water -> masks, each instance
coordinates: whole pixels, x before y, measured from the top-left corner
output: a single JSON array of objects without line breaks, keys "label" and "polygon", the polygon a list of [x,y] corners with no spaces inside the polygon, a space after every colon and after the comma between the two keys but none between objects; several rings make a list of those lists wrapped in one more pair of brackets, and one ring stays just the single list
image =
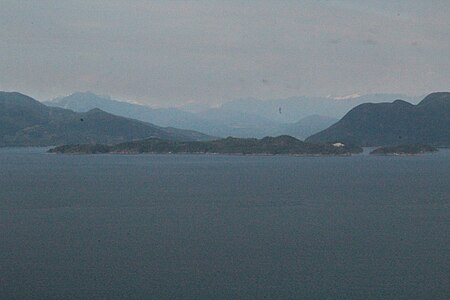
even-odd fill
[{"label": "water", "polygon": [[374,157],[366,155],[343,157],[235,156],[197,155],[95,155],[71,156],[46,154],[44,149],[0,149],[0,298],[68,299],[73,298],[179,298],[202,299],[218,298],[363,299],[444,299],[450,296],[450,149],[435,154],[410,157]]}]

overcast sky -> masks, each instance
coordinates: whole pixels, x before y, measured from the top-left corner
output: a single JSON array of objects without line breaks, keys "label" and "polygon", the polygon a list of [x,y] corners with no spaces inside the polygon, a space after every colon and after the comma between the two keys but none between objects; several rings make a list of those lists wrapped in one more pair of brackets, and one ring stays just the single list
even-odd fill
[{"label": "overcast sky", "polygon": [[88,91],[152,105],[169,106],[191,102],[218,103],[238,98],[257,97],[262,99],[281,98],[300,95],[315,96],[379,93],[402,93],[410,95],[421,95],[434,91],[450,91],[450,0],[441,0],[311,1],[123,1],[106,0],[74,1],[34,1],[0,0],[0,90],[17,90],[41,100],[69,94],[75,91]]}]

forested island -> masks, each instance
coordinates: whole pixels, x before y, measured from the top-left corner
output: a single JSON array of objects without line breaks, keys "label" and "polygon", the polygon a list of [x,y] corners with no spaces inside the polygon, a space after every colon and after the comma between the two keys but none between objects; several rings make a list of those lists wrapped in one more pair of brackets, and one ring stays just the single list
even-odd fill
[{"label": "forested island", "polygon": [[397,145],[399,146],[381,147],[376,149],[371,152],[370,153],[370,154],[375,155],[413,155],[434,152],[438,151],[437,148],[427,145]]},{"label": "forested island", "polygon": [[155,138],[150,138],[143,140],[122,143],[114,145],[90,144],[66,145],[57,147],[49,150],[50,153],[73,154],[90,154],[105,153],[128,154],[153,153],[161,154],[174,153],[192,153],[231,154],[254,155],[274,155],[278,154],[293,155],[349,155],[359,153],[363,151],[360,147],[341,144],[342,143],[328,144],[319,144],[307,143],[290,136],[284,135],[276,137],[266,137],[261,139],[251,138],[235,138],[231,137],[210,141],[192,141],[188,142],[172,141]]}]

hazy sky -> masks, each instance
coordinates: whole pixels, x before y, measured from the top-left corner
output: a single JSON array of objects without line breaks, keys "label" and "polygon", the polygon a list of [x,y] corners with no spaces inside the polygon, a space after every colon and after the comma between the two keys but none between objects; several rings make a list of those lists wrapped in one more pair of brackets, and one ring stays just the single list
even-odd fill
[{"label": "hazy sky", "polygon": [[192,102],[218,103],[242,97],[279,98],[299,95],[314,96],[360,94],[381,92],[420,95],[435,91],[450,90],[450,0],[444,0],[304,1],[118,1],[111,0],[69,1],[34,1],[0,0],[0,90],[20,91],[41,100],[69,94],[75,91],[90,91],[123,99],[164,106]]}]

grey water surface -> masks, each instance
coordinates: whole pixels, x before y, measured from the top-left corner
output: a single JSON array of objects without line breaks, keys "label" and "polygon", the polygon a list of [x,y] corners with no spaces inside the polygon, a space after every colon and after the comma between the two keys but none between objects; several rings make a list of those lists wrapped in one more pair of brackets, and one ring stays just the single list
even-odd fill
[{"label": "grey water surface", "polygon": [[237,156],[203,155],[48,155],[43,148],[0,148],[0,299],[123,299],[258,299],[448,299],[450,295],[450,149],[441,149],[438,153],[418,156],[370,156],[365,154],[348,157]]}]

